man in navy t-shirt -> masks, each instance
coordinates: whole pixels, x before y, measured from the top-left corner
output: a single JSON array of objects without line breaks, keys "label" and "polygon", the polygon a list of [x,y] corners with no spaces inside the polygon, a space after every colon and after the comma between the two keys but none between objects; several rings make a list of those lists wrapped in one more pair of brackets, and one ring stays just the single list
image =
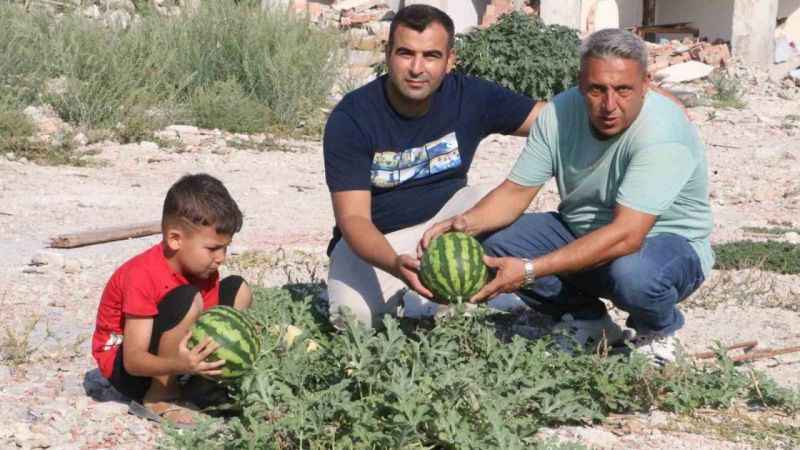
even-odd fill
[{"label": "man in navy t-shirt", "polygon": [[455,61],[453,21],[443,12],[428,5],[413,5],[400,10],[392,22],[386,52],[387,74],[346,95],[333,111],[326,126],[324,140],[326,181],[331,192],[336,225],[328,251],[331,258],[328,285],[331,321],[337,328],[342,326],[346,309],[367,326],[378,326],[384,314],[395,314],[407,286],[430,298],[430,293],[419,281],[415,247],[431,220],[452,216],[469,208],[487,192],[487,188],[467,187],[467,174],[479,142],[492,133],[526,136],[542,105],[493,83],[450,72]]}]

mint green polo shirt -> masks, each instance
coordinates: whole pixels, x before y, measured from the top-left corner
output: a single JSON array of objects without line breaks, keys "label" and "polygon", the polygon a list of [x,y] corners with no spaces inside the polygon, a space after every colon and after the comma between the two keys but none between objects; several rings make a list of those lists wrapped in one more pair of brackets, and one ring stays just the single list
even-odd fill
[{"label": "mint green polo shirt", "polygon": [[647,93],[640,115],[627,130],[607,140],[598,140],[592,132],[585,100],[577,87],[557,95],[542,111],[531,131],[525,146],[508,179],[523,186],[540,186],[555,176],[561,201],[558,210],[570,230],[579,237],[610,223],[617,204],[658,217],[648,236],[671,233],[685,237],[700,258],[704,274],[708,275],[715,262],[709,239],[713,224],[709,201],[708,172],[704,146],[696,129],[677,105],[665,97],[652,91]]}]

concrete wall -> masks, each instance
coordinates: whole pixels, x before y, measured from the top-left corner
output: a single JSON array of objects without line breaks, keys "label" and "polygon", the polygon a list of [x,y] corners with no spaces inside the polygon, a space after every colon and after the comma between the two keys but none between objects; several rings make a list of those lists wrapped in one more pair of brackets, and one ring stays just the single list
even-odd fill
[{"label": "concrete wall", "polygon": [[619,8],[620,16],[619,23],[621,28],[627,28],[641,25],[643,16],[643,0],[616,0]]},{"label": "concrete wall", "polygon": [[489,0],[449,0],[448,7],[445,11],[452,17],[455,27],[456,33],[467,32],[471,28],[479,24]]},{"label": "concrete wall", "polygon": [[438,8],[444,11],[453,19],[455,30],[458,33],[465,32],[479,24],[489,0],[388,0],[389,6],[396,10],[402,7],[414,4],[427,4]]},{"label": "concrete wall", "polygon": [[558,24],[570,27],[576,29],[581,29],[581,0],[540,0],[540,16],[545,24]]},{"label": "concrete wall", "polygon": [[779,3],[777,17],[780,18],[785,18],[798,13],[800,10],[800,0],[780,0]]},{"label": "concrete wall", "polygon": [[750,63],[767,66],[772,64],[774,59],[775,37],[775,27],[778,5],[778,0],[736,0],[735,3],[731,44],[734,55]]}]

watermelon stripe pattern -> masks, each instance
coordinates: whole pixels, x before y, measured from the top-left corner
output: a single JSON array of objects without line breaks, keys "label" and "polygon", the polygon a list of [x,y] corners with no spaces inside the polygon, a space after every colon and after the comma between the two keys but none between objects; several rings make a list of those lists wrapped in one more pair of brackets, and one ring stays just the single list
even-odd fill
[{"label": "watermelon stripe pattern", "polygon": [[483,261],[484,252],[482,246],[475,238],[460,232],[450,232],[437,237],[431,242],[423,256],[420,271],[420,275],[423,285],[431,291],[438,301],[445,303],[458,303],[467,301],[485,285],[488,277],[488,269]]},{"label": "watermelon stripe pattern", "polygon": [[207,337],[211,337],[220,347],[206,359],[210,362],[222,359],[226,361],[222,368],[221,379],[234,379],[240,377],[250,370],[260,350],[260,339],[256,328],[252,321],[239,311],[229,306],[216,306],[202,313],[192,329],[192,335],[189,341],[189,348],[193,348]]}]

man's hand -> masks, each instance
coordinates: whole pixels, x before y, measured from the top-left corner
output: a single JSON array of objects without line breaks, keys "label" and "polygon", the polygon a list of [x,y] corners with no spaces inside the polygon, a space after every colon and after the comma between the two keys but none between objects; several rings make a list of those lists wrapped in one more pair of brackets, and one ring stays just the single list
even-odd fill
[{"label": "man's hand", "polygon": [[522,260],[518,258],[508,257],[493,257],[486,255],[483,260],[489,268],[496,270],[496,276],[470,299],[470,303],[480,303],[488,300],[500,293],[508,293],[515,292],[521,288],[524,282],[524,264]]},{"label": "man's hand", "polygon": [[452,231],[456,231],[465,232],[467,229],[467,220],[465,215],[460,214],[451,218],[435,224],[425,231],[417,247],[417,257],[422,259],[422,256],[432,240],[445,233]]},{"label": "man's hand", "polygon": [[182,373],[202,375],[205,376],[217,376],[222,374],[221,366],[225,364],[224,360],[212,362],[206,362],[205,359],[220,347],[212,338],[208,337],[192,349],[188,349],[188,342],[191,336],[191,332],[188,332],[184,337],[179,344],[179,348],[177,357],[181,363]]},{"label": "man's hand", "polygon": [[421,284],[418,273],[420,265],[420,261],[410,255],[405,254],[403,255],[398,255],[395,261],[393,275],[394,275],[401,280],[410,288],[427,298],[433,298],[433,294]]}]

